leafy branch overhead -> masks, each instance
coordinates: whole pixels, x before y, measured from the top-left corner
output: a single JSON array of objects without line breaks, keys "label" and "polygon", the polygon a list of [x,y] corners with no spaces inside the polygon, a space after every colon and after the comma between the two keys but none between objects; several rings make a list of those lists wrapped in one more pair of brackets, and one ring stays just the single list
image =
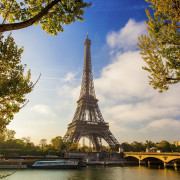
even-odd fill
[{"label": "leafy branch overhead", "polygon": [[147,64],[147,66],[142,68],[149,72],[150,76],[149,75],[150,80],[149,82],[155,89],[158,88],[160,93],[161,92],[168,89],[170,84],[174,84],[180,82],[180,0],[145,0],[149,3],[151,3],[150,7],[152,8],[154,14],[154,18],[148,9],[146,9],[146,13],[149,20],[150,21],[146,21],[148,33],[148,35],[142,35],[139,38],[139,42],[138,47],[142,50],[141,54],[143,59]]},{"label": "leafy branch overhead", "polygon": [[4,22],[7,20],[8,24],[3,23],[0,27],[0,32],[15,30],[25,28],[34,24],[34,25],[38,25],[40,23],[43,30],[44,30],[49,34],[57,35],[57,32],[63,32],[63,27],[64,23],[66,25],[70,24],[76,20],[83,21],[82,15],[84,14],[84,8],[88,7],[92,4],[83,2],[83,0],[22,0],[21,2],[14,0],[1,0],[0,3],[0,15],[4,18]]}]

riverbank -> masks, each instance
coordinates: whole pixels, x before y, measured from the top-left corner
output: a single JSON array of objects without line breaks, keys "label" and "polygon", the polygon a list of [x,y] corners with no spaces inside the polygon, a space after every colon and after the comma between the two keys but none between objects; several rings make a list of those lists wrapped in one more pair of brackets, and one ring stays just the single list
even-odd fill
[{"label": "riverbank", "polygon": [[121,166],[130,165],[138,165],[138,162],[132,161],[118,160],[120,161],[89,161],[85,163],[88,165],[117,165]]},{"label": "riverbank", "polygon": [[[166,162],[166,161],[160,159],[158,155],[162,155],[162,158],[166,158],[167,153],[161,154],[153,154],[154,156],[156,155],[157,157],[152,157],[152,154],[151,154],[147,156],[147,153],[134,153],[135,155],[138,154],[136,158],[131,155],[132,156],[127,156],[127,153],[119,153],[99,152],[90,152],[86,153],[78,152],[67,152],[69,153],[64,153],[64,157],[54,156],[49,155],[47,156],[10,156],[2,158],[7,161],[10,160],[18,162],[19,159],[19,164],[24,164],[28,167],[26,168],[31,168],[34,163],[38,161],[51,161],[66,160],[66,161],[74,159],[79,161],[79,167],[84,166],[102,165],[107,166],[116,165],[120,166],[137,165],[143,165],[150,166],[155,165],[167,167],[172,167],[179,168],[180,166],[180,158],[173,159],[175,156],[174,155],[178,156],[177,155],[173,153],[168,153],[168,156],[172,158],[172,159],[172,160]],[[148,157],[143,158],[142,159],[142,155],[146,156]],[[5,166],[6,164],[8,162],[5,162]]]}]

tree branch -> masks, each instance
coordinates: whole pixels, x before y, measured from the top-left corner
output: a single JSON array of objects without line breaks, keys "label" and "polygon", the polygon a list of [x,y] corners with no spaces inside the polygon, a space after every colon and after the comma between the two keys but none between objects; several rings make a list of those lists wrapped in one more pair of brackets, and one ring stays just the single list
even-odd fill
[{"label": "tree branch", "polygon": [[[41,72],[38,78],[34,84],[33,84],[31,88],[35,88],[34,87],[38,82],[41,76]],[[25,107],[29,102],[29,101],[30,100],[26,101],[26,103],[21,107],[19,108],[21,109]]]},{"label": "tree branch", "polygon": [[31,88],[35,88],[34,87],[38,82],[41,76],[41,72],[38,78],[34,84],[33,84]]},{"label": "tree branch", "polygon": [[12,30],[16,30],[20,29],[25,28],[32,25],[36,22],[40,20],[43,16],[47,14],[50,9],[59,2],[61,2],[61,0],[55,0],[53,1],[42,10],[42,11],[32,18],[23,22],[15,23],[8,24],[4,24],[0,25],[0,32],[10,31]]},{"label": "tree branch", "polygon": [[180,77],[176,78],[170,78],[166,77],[166,81],[175,80],[176,80],[180,81]]}]

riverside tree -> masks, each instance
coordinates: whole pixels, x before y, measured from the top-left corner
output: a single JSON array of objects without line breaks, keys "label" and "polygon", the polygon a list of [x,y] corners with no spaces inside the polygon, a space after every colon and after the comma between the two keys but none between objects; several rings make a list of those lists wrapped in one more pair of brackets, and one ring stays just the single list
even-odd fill
[{"label": "riverside tree", "polygon": [[62,149],[61,148],[64,144],[63,140],[61,136],[56,136],[56,137],[51,139],[51,143],[54,149],[58,150]]},{"label": "riverside tree", "polygon": [[41,139],[39,144],[42,149],[46,148],[44,147],[47,146],[47,139]]},{"label": "riverside tree", "polygon": [[18,49],[17,45],[16,45],[12,36],[10,35],[9,34],[5,40],[2,39],[4,38],[1,32],[0,34],[0,133],[2,133],[5,128],[13,118],[14,114],[18,112],[22,108],[26,101],[25,95],[30,92],[31,92],[34,86],[32,82],[30,80],[31,75],[30,70],[26,71],[26,76],[24,71],[26,66],[21,64],[21,55],[23,51],[23,48]]},{"label": "riverside tree", "polygon": [[[63,24],[67,25],[73,22],[75,22],[76,19],[80,21],[84,21],[84,17],[83,19],[82,16],[84,13],[84,8],[85,8],[91,5],[91,3],[87,3],[82,0],[22,0],[18,1],[14,0],[1,0],[0,3],[0,14],[4,19],[3,23],[0,27],[0,32],[15,30],[25,28],[34,24],[34,25],[38,25],[40,23],[43,30],[50,34],[57,35],[57,32],[63,32]],[[9,24],[5,24],[5,21],[9,22],[7,23]]]},{"label": "riverside tree", "polygon": [[148,9],[146,9],[146,13],[149,20],[150,21],[146,21],[148,33],[148,35],[142,35],[139,38],[139,42],[138,47],[142,50],[141,54],[143,59],[147,64],[147,66],[142,68],[149,72],[150,76],[149,75],[150,80],[149,82],[155,89],[158,88],[160,93],[164,90],[168,90],[170,84],[174,84],[180,82],[180,0],[145,0],[149,3],[151,3],[150,7],[152,8],[154,14],[154,18]]}]

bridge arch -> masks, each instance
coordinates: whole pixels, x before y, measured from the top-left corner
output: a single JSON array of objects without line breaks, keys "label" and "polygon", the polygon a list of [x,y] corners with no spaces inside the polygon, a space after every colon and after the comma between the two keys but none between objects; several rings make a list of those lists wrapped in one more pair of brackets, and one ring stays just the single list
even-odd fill
[{"label": "bridge arch", "polygon": [[164,164],[164,162],[161,158],[153,157],[144,157],[146,158],[142,158],[142,162],[143,160],[149,167],[150,163],[152,165],[159,165]]},{"label": "bridge arch", "polygon": [[173,158],[169,158],[167,162],[176,161],[180,162],[180,156],[179,158],[175,157],[171,157]]},{"label": "bridge arch", "polygon": [[125,159],[127,160],[131,160],[139,162],[139,158],[135,156],[131,155],[130,156],[126,156]]},{"label": "bridge arch", "polygon": [[140,160],[145,160],[143,161],[150,160],[158,160],[162,162],[163,164],[164,160],[161,158],[150,156],[147,157],[144,157]]}]

